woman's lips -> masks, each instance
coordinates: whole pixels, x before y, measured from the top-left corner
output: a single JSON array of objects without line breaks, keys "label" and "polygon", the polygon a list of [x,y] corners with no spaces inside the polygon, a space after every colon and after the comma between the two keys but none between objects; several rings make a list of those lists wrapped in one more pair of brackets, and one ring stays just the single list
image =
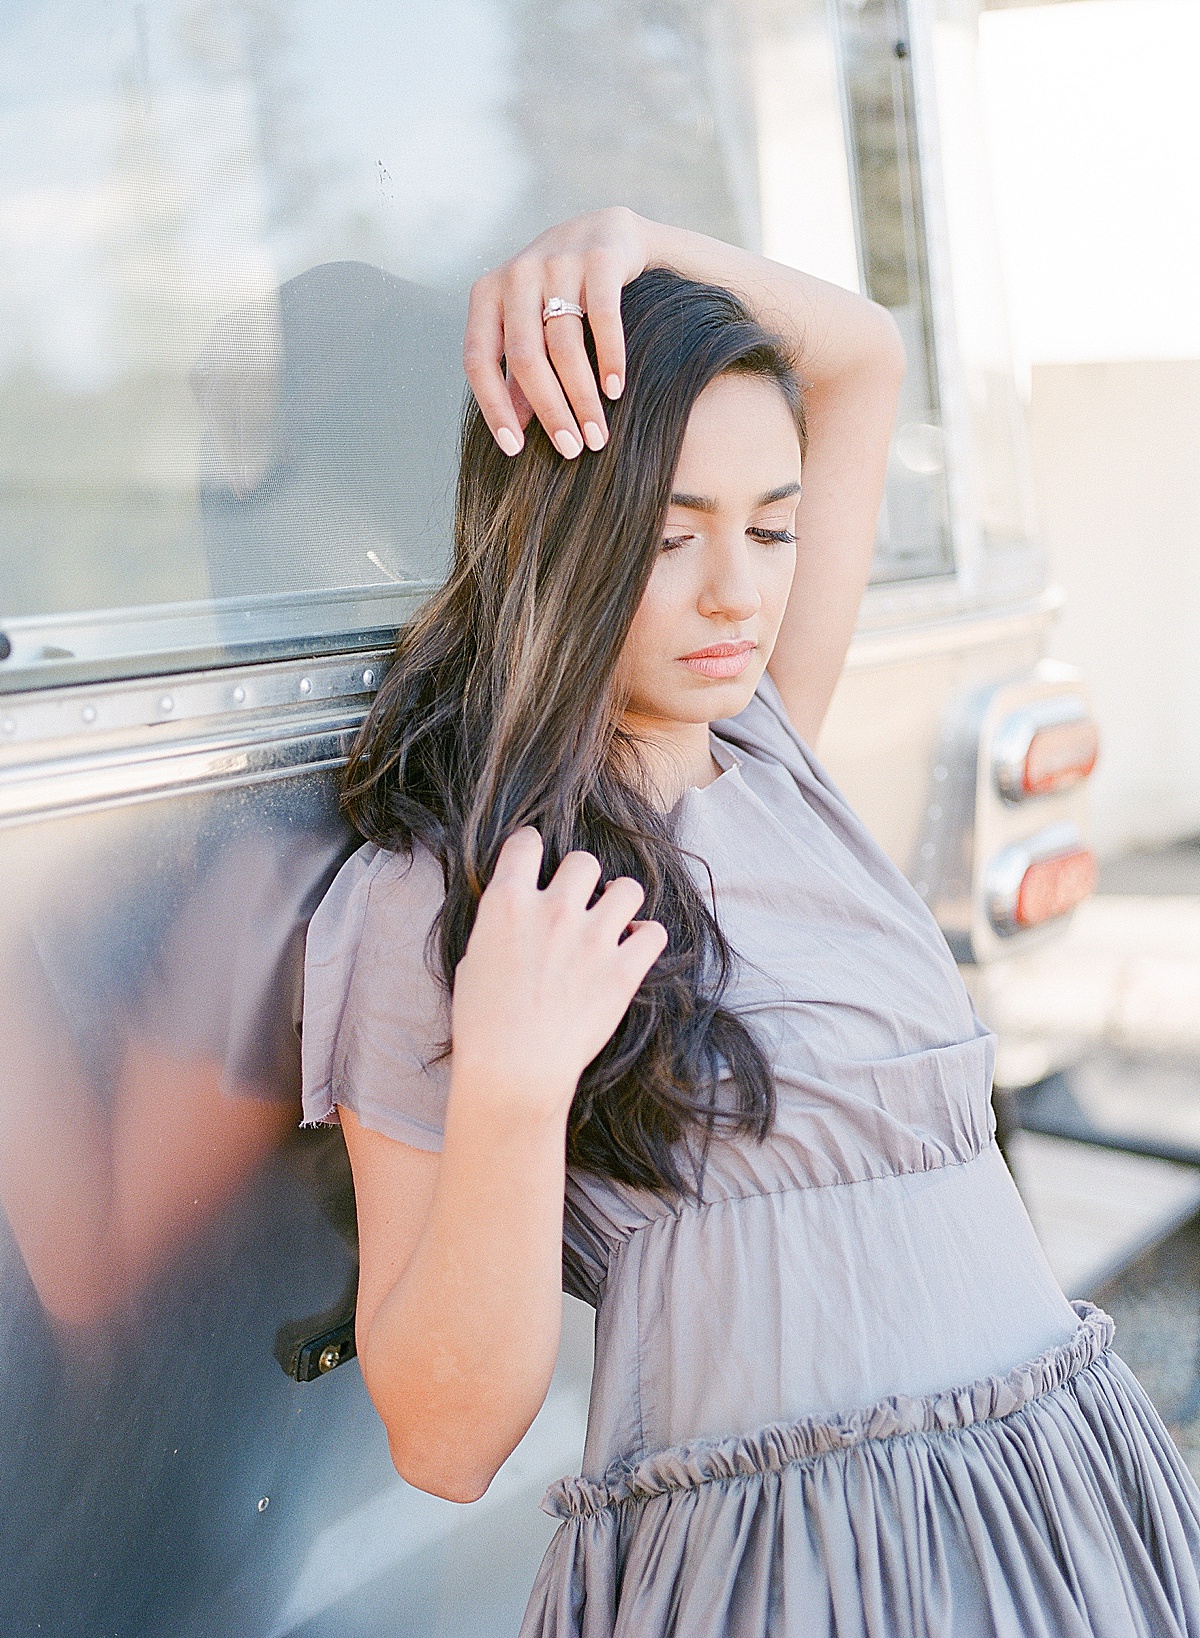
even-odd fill
[{"label": "woman's lips", "polygon": [[746,640],[737,642],[726,642],[712,645],[682,657],[681,662],[694,672],[712,679],[726,679],[738,676],[746,667],[755,648],[752,642]]}]

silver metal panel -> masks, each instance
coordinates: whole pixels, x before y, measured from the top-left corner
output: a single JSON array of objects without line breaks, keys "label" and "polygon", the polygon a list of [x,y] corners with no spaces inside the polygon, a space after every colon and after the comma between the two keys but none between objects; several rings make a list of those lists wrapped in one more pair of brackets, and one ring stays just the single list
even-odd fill
[{"label": "silver metal panel", "polygon": [[[9,748],[1,780],[8,820],[0,839],[0,1373],[6,1390],[0,1449],[7,1498],[0,1530],[0,1629],[7,1634],[102,1632],[123,1638],[258,1638],[374,1631],[513,1633],[552,1523],[536,1509],[543,1486],[579,1463],[590,1373],[590,1313],[569,1302],[563,1360],[544,1411],[483,1502],[466,1509],[419,1494],[398,1480],[355,1362],[305,1386],[286,1377],[276,1357],[282,1328],[325,1320],[345,1300],[356,1249],[352,1191],[340,1133],[299,1130],[297,1022],[304,925],[354,838],[337,817],[332,769],[367,698],[362,658],[171,678],[172,721],[153,721],[162,701],[138,683],[13,700],[23,739]],[[84,700],[96,704],[96,740],[78,730]]]},{"label": "silver metal panel", "polygon": [[383,650],[351,656],[317,659],[129,682],[40,691],[9,697],[0,720],[0,826],[70,808],[104,806],[191,787],[215,788],[285,777],[300,769],[334,768],[344,761],[353,734],[383,674],[388,656]]}]

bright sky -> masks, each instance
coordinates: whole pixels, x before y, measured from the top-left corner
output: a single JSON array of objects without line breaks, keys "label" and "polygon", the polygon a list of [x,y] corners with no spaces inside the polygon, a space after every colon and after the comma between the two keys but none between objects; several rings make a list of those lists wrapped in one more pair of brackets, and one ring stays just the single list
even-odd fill
[{"label": "bright sky", "polygon": [[1067,3],[987,12],[981,18],[981,69],[999,229],[1018,370],[1034,362],[1200,357],[1200,0],[1071,0]]}]

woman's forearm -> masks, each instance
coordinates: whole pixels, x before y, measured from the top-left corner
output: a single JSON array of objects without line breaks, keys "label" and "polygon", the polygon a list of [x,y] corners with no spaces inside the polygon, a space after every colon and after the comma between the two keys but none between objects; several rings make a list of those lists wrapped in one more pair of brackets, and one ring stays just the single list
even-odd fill
[{"label": "woman's forearm", "polygon": [[669,267],[686,277],[723,286],[741,296],[758,319],[793,346],[803,375],[810,387],[818,388],[861,372],[876,373],[882,368],[903,374],[904,354],[897,327],[886,310],[868,299],[812,275],[690,230],[664,225],[641,218],[639,231],[646,235],[648,265]]},{"label": "woman's forearm", "polygon": [[487,1087],[461,1077],[452,1082],[443,1152],[429,1214],[408,1265],[378,1307],[359,1346],[364,1378],[387,1429],[393,1460],[403,1476],[420,1488],[463,1502],[478,1498],[523,1435],[542,1404],[556,1360],[561,1319],[561,1246],[565,1165],[565,1121],[511,1116]]}]

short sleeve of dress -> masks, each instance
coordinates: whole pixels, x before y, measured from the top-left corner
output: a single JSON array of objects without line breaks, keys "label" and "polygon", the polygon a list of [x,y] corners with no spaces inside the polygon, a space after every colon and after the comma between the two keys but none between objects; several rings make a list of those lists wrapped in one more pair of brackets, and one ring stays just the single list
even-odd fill
[{"label": "short sleeve of dress", "polygon": [[426,958],[427,939],[444,894],[441,868],[427,850],[415,847],[410,858],[366,844],[345,863],[311,920],[306,943],[302,1041],[304,1123],[336,1123],[338,1105],[351,1109],[364,1126],[427,1152],[441,1150],[449,1085],[449,1060],[438,1056],[450,1033],[449,994]]}]

